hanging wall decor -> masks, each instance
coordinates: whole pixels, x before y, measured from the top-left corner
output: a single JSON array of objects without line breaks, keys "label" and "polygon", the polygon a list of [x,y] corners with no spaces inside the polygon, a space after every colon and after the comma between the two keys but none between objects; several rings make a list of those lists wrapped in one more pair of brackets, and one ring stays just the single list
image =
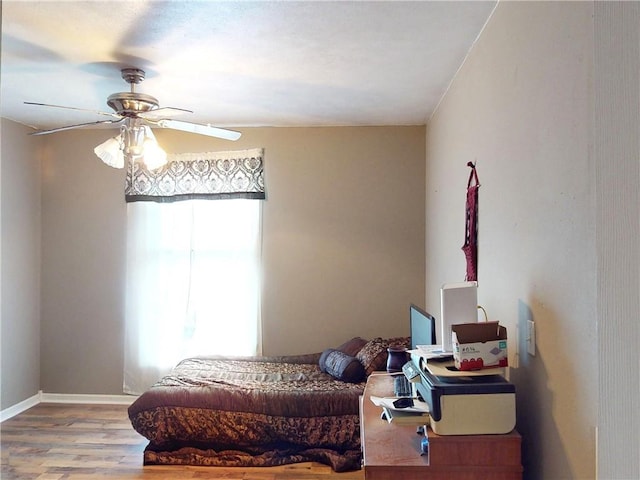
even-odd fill
[{"label": "hanging wall decor", "polygon": [[466,258],[466,281],[478,281],[478,275],[478,193],[480,186],[475,164],[471,162],[466,163],[471,169],[468,181],[466,203],[466,209],[465,242],[462,249]]}]

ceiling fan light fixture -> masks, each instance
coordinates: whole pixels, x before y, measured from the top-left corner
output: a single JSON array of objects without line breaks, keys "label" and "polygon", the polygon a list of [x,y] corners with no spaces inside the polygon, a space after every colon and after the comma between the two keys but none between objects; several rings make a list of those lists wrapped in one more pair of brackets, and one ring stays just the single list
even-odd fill
[{"label": "ceiling fan light fixture", "polygon": [[126,123],[120,128],[124,143],[124,153],[127,158],[133,160],[140,158],[143,154],[143,148],[145,137],[145,128],[139,119],[127,119]]},{"label": "ceiling fan light fixture", "polygon": [[94,152],[103,162],[112,167],[117,168],[124,168],[125,160],[130,162],[143,161],[146,166],[149,170],[154,170],[159,168],[167,163],[167,154],[158,144],[152,131],[148,126],[139,125],[134,123],[133,125],[128,124],[121,126],[121,132],[118,136],[111,138],[94,148]]},{"label": "ceiling fan light fixture", "polygon": [[158,144],[152,131],[147,125],[144,128],[145,133],[142,148],[143,153],[142,157],[143,161],[149,170],[154,170],[164,166],[167,162],[167,154]]},{"label": "ceiling fan light fixture", "polygon": [[125,161],[124,156],[122,140],[122,135],[118,135],[118,136],[110,138],[94,148],[94,153],[106,164],[114,168],[124,168]]}]

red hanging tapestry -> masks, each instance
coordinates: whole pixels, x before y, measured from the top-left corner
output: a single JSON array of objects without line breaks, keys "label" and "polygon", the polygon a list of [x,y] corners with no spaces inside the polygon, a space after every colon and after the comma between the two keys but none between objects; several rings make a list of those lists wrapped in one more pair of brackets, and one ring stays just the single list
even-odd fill
[{"label": "red hanging tapestry", "polygon": [[[478,191],[480,186],[476,170],[475,164],[471,162],[467,163],[471,170],[468,182],[466,202],[466,215],[465,242],[462,249],[466,258],[466,281],[477,281],[478,277],[478,249],[477,245],[478,235]],[[472,181],[476,183],[473,186]]]}]

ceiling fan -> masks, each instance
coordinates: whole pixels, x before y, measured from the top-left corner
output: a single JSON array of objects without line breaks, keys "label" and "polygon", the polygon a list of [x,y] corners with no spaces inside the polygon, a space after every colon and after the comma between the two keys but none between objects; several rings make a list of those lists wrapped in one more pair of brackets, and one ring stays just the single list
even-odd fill
[{"label": "ceiling fan", "polygon": [[43,135],[73,129],[106,124],[121,124],[119,135],[108,140],[94,149],[95,153],[106,163],[117,168],[123,168],[125,157],[130,159],[143,158],[149,168],[157,168],[166,162],[166,155],[159,147],[148,125],[172,129],[229,140],[236,140],[241,136],[241,132],[169,118],[176,115],[193,112],[185,109],[170,107],[160,107],[158,101],[155,97],[135,91],[135,86],[145,79],[145,71],[135,68],[122,68],[121,73],[122,77],[130,86],[130,92],[114,93],[107,98],[107,103],[115,112],[96,111],[73,107],[30,102],[24,104],[93,112],[99,115],[112,117],[111,119],[65,126],[56,128],[35,131],[30,135]]}]

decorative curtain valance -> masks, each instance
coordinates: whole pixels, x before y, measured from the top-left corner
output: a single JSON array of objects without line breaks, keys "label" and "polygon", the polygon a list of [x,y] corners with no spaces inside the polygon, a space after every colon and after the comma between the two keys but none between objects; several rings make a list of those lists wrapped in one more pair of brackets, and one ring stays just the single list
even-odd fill
[{"label": "decorative curtain valance", "polygon": [[227,199],[232,198],[265,199],[263,172],[263,148],[236,151],[174,154],[168,155],[168,163],[160,169],[149,171],[142,162],[131,162],[127,171],[125,191],[126,202],[146,201],[161,202],[172,202],[193,199]]}]

